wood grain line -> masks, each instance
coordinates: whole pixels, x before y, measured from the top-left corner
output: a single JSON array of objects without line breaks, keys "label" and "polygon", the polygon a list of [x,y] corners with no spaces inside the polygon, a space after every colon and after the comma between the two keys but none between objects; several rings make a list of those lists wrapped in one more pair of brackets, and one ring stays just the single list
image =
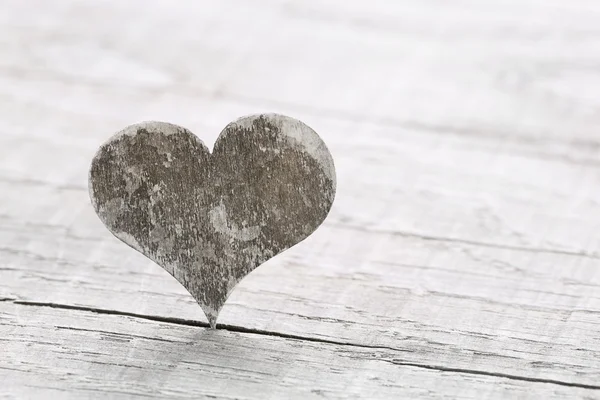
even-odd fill
[{"label": "wood grain line", "polygon": [[[210,328],[208,323],[200,321],[169,317],[165,317],[118,311],[114,310],[61,304],[25,301],[10,299],[0,299],[0,301],[9,301],[16,305],[32,307],[44,307],[68,310],[74,310],[99,314],[125,316],[153,321],[193,327]],[[551,379],[534,378],[520,375],[516,375],[461,368],[454,368],[441,365],[433,365],[403,362],[396,359],[386,361],[395,365],[412,367],[445,372],[460,373],[509,379],[519,381],[552,384],[567,387],[573,387],[594,390],[600,390],[600,385],[593,385],[568,382]],[[387,346],[376,346],[297,335],[287,334],[279,332],[247,328],[240,326],[225,324],[217,324],[217,328],[232,332],[270,336],[287,339],[318,343],[361,348],[366,349],[377,349],[398,352],[403,350]],[[114,334],[119,335],[115,332],[96,330],[90,330],[60,326],[56,326],[57,329],[62,329]],[[170,341],[138,335],[138,337],[150,340]]]}]

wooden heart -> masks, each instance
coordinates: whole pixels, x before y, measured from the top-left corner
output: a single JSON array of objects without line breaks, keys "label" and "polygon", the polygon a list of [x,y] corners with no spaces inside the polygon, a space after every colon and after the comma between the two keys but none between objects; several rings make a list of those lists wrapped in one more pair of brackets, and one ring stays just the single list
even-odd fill
[{"label": "wooden heart", "polygon": [[334,201],[336,181],[334,164],[330,153],[318,135],[302,122],[282,115],[266,114],[245,117],[228,124],[217,139],[212,155],[202,141],[185,128],[162,122],[145,122],[127,127],[102,145],[92,162],[89,178],[89,187],[92,203],[101,220],[115,236],[164,268],[184,286],[202,307],[212,327],[216,327],[217,316],[236,284],[259,265],[309,236],[325,219]]}]

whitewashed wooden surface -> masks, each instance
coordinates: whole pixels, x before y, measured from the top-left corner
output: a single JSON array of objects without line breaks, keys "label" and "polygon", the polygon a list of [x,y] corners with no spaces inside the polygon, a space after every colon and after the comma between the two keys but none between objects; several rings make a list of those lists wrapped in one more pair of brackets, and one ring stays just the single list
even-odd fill
[{"label": "whitewashed wooden surface", "polygon": [[[600,4],[595,0],[423,0],[352,0],[90,1],[0,0],[0,398],[319,398],[530,399],[600,398]],[[210,144],[230,119],[257,112],[279,112],[301,119],[322,135],[336,159],[339,192],[329,219],[311,238],[252,272],[238,287],[221,313],[221,330],[209,331],[200,308],[179,284],[164,271],[118,241],[101,224],[89,203],[86,185],[88,166],[97,147],[116,130],[142,120],[164,120],[186,126]]]}]

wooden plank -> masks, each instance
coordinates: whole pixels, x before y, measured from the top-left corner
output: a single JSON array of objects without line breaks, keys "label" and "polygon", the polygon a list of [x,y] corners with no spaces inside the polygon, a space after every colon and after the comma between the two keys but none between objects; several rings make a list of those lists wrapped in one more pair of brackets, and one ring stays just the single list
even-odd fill
[{"label": "wooden plank", "polygon": [[[596,49],[600,4],[593,0],[560,1],[510,0],[442,2],[431,0],[417,2],[381,0],[374,1],[310,0],[299,2],[264,0],[250,3],[240,0],[214,2],[189,0],[174,8],[168,0],[118,2],[114,0],[92,5],[70,0],[54,6],[42,0],[29,1],[7,0],[3,9],[3,32],[7,40],[0,65],[11,79],[56,80],[144,90],[149,96],[163,98],[164,93],[186,92],[196,96],[227,98],[243,103],[247,107],[304,109],[362,123],[366,120],[438,133],[496,137],[512,140],[547,141],[576,148],[600,145],[596,134],[598,102],[596,70],[600,57]],[[54,108],[74,102],[73,96],[47,97]],[[88,113],[96,112],[82,101],[77,107]],[[171,102],[169,112],[182,105]]]},{"label": "wooden plank", "polygon": [[[498,166],[513,164],[510,169],[476,170],[482,178],[469,178],[477,161],[490,156],[479,149],[467,150],[470,138],[441,142],[440,157],[429,157],[431,138],[415,138],[403,145],[383,135],[390,156],[371,163],[373,149],[363,151],[360,145],[343,147],[343,130],[339,130],[334,143],[341,155],[340,194],[329,223],[303,246],[256,272],[260,278],[248,294],[243,283],[222,314],[226,324],[296,335],[396,347],[403,337],[427,337],[425,341],[408,342],[416,361],[439,361],[463,368],[474,363],[484,371],[518,371],[525,376],[543,376],[589,384],[600,368],[594,357],[598,349],[595,318],[598,311],[598,249],[593,232],[598,223],[593,190],[587,188],[588,182],[595,180],[598,172],[594,166],[576,166],[557,160],[542,160],[503,154],[496,156]],[[18,180],[3,183],[10,197],[5,201],[4,240],[16,256],[6,297],[19,296],[25,301],[73,304],[145,314],[204,320],[185,292],[173,285],[168,292],[163,285],[172,278],[110,237],[90,209],[85,188]],[[426,170],[421,176],[423,191],[407,191],[412,201],[403,208],[393,203],[404,190],[388,171],[403,160],[419,160],[406,166],[406,171]],[[49,288],[47,292],[35,284],[33,294],[24,287],[21,271],[32,266],[29,254],[56,265],[49,273],[35,271],[33,279]],[[504,210],[503,220],[522,224],[522,216],[535,215],[516,234],[491,216],[498,210]],[[565,187],[555,185],[552,176],[569,176],[577,197],[569,196]],[[564,360],[564,352],[547,352],[547,347],[558,348],[559,343],[569,345],[574,357]],[[548,177],[525,186],[523,175],[540,175],[545,170]],[[46,286],[64,268],[63,285]],[[356,175],[351,167],[358,159],[367,172]],[[479,335],[490,335],[495,345],[492,352]],[[478,197],[498,206],[492,210],[482,209]],[[531,345],[541,331],[550,333],[541,343]],[[564,370],[536,366],[559,362]],[[155,288],[138,298],[140,286]],[[464,329],[464,310],[468,310],[469,329]],[[57,169],[67,171],[75,166],[72,162]],[[516,354],[517,361],[498,362]],[[271,282],[282,288],[274,295]],[[151,273],[140,282],[139,272]],[[87,288],[79,287],[80,282],[92,282]],[[79,162],[75,149],[67,151]],[[372,180],[377,176],[388,176],[388,180]],[[560,215],[562,209],[571,209],[571,213]],[[98,265],[107,269],[96,275]],[[282,265],[290,268],[279,276]],[[461,161],[449,170],[452,160]],[[363,208],[367,210],[364,214],[352,212]],[[591,177],[577,181],[576,175]],[[387,212],[385,204],[396,206]],[[420,218],[410,219],[410,211]],[[24,230],[21,221],[31,225]]]},{"label": "wooden plank", "polygon": [[[356,231],[334,227],[325,227],[305,243],[262,266],[241,282],[222,311],[220,322],[231,326],[305,338],[395,349],[402,352],[405,361],[422,365],[445,366],[494,374],[510,374],[535,379],[546,379],[575,384],[594,385],[600,368],[600,338],[597,334],[600,311],[598,259],[577,255],[490,248],[475,245]],[[163,270],[109,236],[104,239],[73,236],[67,229],[35,225],[3,231],[3,239],[12,242],[0,252],[5,266],[0,296],[23,302],[66,305],[136,314],[143,316],[205,321],[200,309],[180,285]]]},{"label": "wooden plank", "polygon": [[[84,352],[65,362],[59,352],[98,351],[112,364],[128,364],[132,355],[85,340],[93,331],[43,330],[61,320],[78,329],[104,330],[108,327],[142,332],[153,339],[180,335],[196,339],[203,316],[191,297],[166,273],[112,238],[92,213],[85,185],[91,155],[110,134],[133,122],[152,118],[185,125],[210,145],[226,122],[252,112],[275,111],[301,118],[321,134],[334,155],[339,176],[337,201],[324,227],[304,243],[258,269],[241,283],[222,312],[221,321],[232,331],[252,330],[254,334],[218,333],[218,341],[193,343],[194,354],[208,351],[217,361],[192,372],[176,368],[165,382],[198,388],[217,378],[220,391],[197,393],[252,397],[260,383],[274,397],[320,395],[290,384],[295,373],[311,383],[329,379],[323,396],[343,397],[346,386],[354,390],[346,397],[509,398],[595,397],[600,369],[600,290],[600,183],[596,69],[600,56],[595,49],[599,3],[593,0],[566,3],[556,0],[438,2],[311,0],[293,3],[276,0],[169,3],[165,0],[89,3],[6,0],[0,10],[0,298],[4,315],[26,321],[0,327],[10,347],[10,363],[26,352],[20,340],[53,340],[35,344],[30,369],[0,370],[0,381],[14,382],[9,390],[24,397],[48,394],[53,387],[61,397],[93,397],[94,391],[127,397],[133,394],[161,397],[165,365],[154,370],[157,347],[142,342],[142,369],[96,364]],[[215,347],[221,340],[234,354],[241,347],[277,350],[269,378],[237,370]],[[358,352],[393,358],[394,363],[351,361],[344,355],[349,345]],[[104,372],[112,377],[127,376],[132,388],[98,379]],[[50,382],[62,372],[75,374],[75,385]],[[323,359],[352,368],[340,371],[323,367]],[[251,352],[253,366],[269,357]],[[222,372],[241,380],[224,392],[230,382]],[[190,392],[176,392],[173,385],[168,395],[190,397]],[[66,365],[65,370],[48,371],[51,365]],[[148,393],[141,385],[158,381]],[[52,348],[49,359],[33,357],[45,353]],[[35,378],[43,388],[28,387]],[[364,382],[365,375],[384,381]]]},{"label": "wooden plank", "polygon": [[[403,233],[496,245],[578,253],[599,256],[600,239],[596,234],[600,219],[600,169],[594,165],[574,164],[555,159],[543,159],[499,152],[493,155],[493,148],[478,148],[475,140],[403,134],[393,130],[380,131],[374,139],[346,138],[348,124],[328,124],[316,119],[310,123],[324,136],[335,158],[338,172],[338,194],[329,222],[358,229]],[[87,209],[87,191],[85,184],[91,158],[99,144],[106,138],[109,127],[88,129],[84,140],[70,140],[70,135],[79,135],[78,131],[64,136],[58,127],[51,123],[43,131],[43,138],[8,134],[0,138],[0,179],[11,181],[40,181],[50,183],[46,188],[28,185],[21,190],[30,190],[31,199],[17,191],[5,191],[1,213],[9,215],[22,214],[22,201],[31,201],[28,223],[43,220],[65,201],[78,201],[77,210]],[[74,230],[87,230],[83,223],[78,223],[79,216],[69,210],[68,225]],[[51,196],[43,207],[36,211],[38,197],[45,189],[44,196]],[[80,194],[62,193],[60,186],[78,186]],[[208,141],[219,133],[219,127],[207,131]]]},{"label": "wooden plank", "polygon": [[385,349],[367,349],[358,347],[283,339],[278,337],[200,328],[113,315],[99,319],[94,313],[39,307],[29,307],[0,302],[0,338],[4,351],[0,364],[0,396],[11,398],[86,398],[104,396],[112,398],[234,398],[238,399],[321,398],[343,399],[352,398],[386,399],[391,398],[471,399],[492,398],[531,398],[558,399],[567,397],[592,398],[598,391],[582,388],[565,387],[545,382],[530,382],[497,376],[476,375],[455,371],[439,371],[403,364],[401,352]]},{"label": "wooden plank", "polygon": [[[539,136],[519,136],[525,129],[519,114],[492,115],[489,122],[472,120],[472,135],[453,137],[452,111],[443,103],[444,116],[419,118],[419,125],[434,119],[439,129],[422,131],[416,124],[383,126],[369,119],[305,110],[308,98],[296,105],[257,103],[221,94],[221,89],[178,90],[178,74],[167,69],[174,66],[138,44],[136,35],[129,41],[114,39],[128,37],[127,24],[118,23],[132,17],[139,4],[118,5],[108,1],[98,10],[67,2],[62,7],[50,8],[42,2],[43,22],[33,14],[19,24],[7,23],[7,37],[24,37],[24,28],[35,38],[29,47],[30,59],[17,47],[6,47],[4,60],[8,73],[0,82],[5,113],[0,128],[5,134],[2,171],[10,178],[43,180],[56,183],[83,186],[91,154],[109,134],[139,119],[164,119],[188,126],[210,143],[229,119],[267,107],[307,118],[332,147],[341,176],[340,193],[333,217],[359,227],[462,240],[476,240],[499,245],[532,247],[594,254],[600,246],[596,235],[598,208],[599,189],[597,168],[600,146],[594,145],[596,122],[580,127],[586,118],[569,118],[550,109],[536,120]],[[223,81],[232,86],[235,79],[216,79],[233,57],[244,57],[244,66],[265,62],[265,56],[279,58],[266,60],[273,66],[288,62],[289,54],[275,49],[258,54],[250,53],[229,34],[220,46],[236,49],[214,54],[195,39],[181,37],[192,22],[190,10],[160,7],[165,3],[157,2],[146,5],[146,21],[167,22],[181,17],[182,30],[170,29],[156,39],[147,22],[136,28],[135,35],[147,33],[159,50],[184,58],[182,52],[188,54],[190,61],[177,66],[183,76],[198,74],[208,85]],[[211,22],[220,33],[227,28],[218,17],[223,9],[235,5],[234,21],[244,24],[250,6],[279,24],[291,25],[290,40],[307,41],[334,52],[340,39],[321,22],[306,35],[300,34],[298,25],[315,5],[290,7],[278,2],[265,2],[251,6],[231,1],[205,8],[192,23]],[[525,29],[524,36],[549,28],[558,16],[582,20],[576,29],[560,24],[566,34],[577,34],[591,23],[595,3],[581,2],[582,7],[539,7],[540,26],[524,28],[522,16],[499,3],[494,6],[500,14],[488,12],[489,7],[472,4],[473,14],[468,14],[469,29],[482,30],[490,37],[488,23],[503,21],[497,29]],[[422,17],[433,12],[430,25],[441,19],[450,30],[465,29],[455,13],[427,3],[414,12]],[[393,45],[359,29],[355,36],[366,37],[350,41],[362,59],[367,60],[374,43]],[[314,73],[316,86],[325,87],[322,80],[351,63],[351,48],[343,48],[330,69],[320,68],[324,76]],[[504,135],[487,137],[476,130],[487,124],[502,124],[508,121],[518,124],[507,139]],[[280,81],[264,90],[296,85],[297,77],[288,64],[282,64]],[[384,13],[369,11],[358,3],[344,11],[351,22],[357,14],[370,18],[384,18]],[[116,26],[102,24],[78,24],[91,12],[109,15]],[[95,51],[106,57],[106,65],[86,65],[84,55]],[[67,34],[80,38],[71,43],[48,33],[58,26]],[[555,55],[574,51],[572,45],[550,41]],[[21,4],[12,2],[7,9],[7,21],[19,15]],[[269,42],[271,33],[257,28],[255,41]],[[394,18],[401,18],[406,7],[387,5]],[[522,92],[506,101],[522,111]],[[596,52],[582,52],[576,63],[584,65]],[[566,87],[577,87],[580,77],[567,74]],[[398,65],[380,52],[377,65]],[[330,2],[319,13],[333,17],[334,2]],[[412,102],[394,94],[400,111]],[[62,26],[61,22],[70,12],[82,17]],[[355,106],[365,110],[370,97],[362,95]],[[435,46],[447,46],[444,35],[434,34]],[[456,91],[468,98],[470,85],[464,84]],[[380,34],[400,40],[389,26]],[[314,90],[297,90],[296,96],[314,95]],[[248,75],[242,81],[263,82],[258,76]],[[361,165],[361,180],[356,182],[355,166]],[[481,70],[481,65],[469,60],[470,69]],[[472,57],[489,57],[488,53],[473,52]],[[36,58],[42,58],[45,68],[37,68]],[[40,160],[39,166],[30,166],[29,159]],[[366,93],[368,88],[357,86],[356,93]],[[32,22],[37,22],[39,31],[30,31]],[[430,26],[424,24],[423,31],[438,32]],[[416,84],[428,84],[425,80],[410,78]],[[105,37],[107,50],[96,41]],[[594,108],[594,103],[585,103],[580,109]],[[489,45],[488,52],[503,50]],[[172,78],[160,79],[160,71]],[[537,105],[541,100],[536,97],[530,101]],[[525,9],[536,9],[533,1]],[[422,48],[419,40],[411,44]],[[499,94],[489,89],[492,98]],[[469,109],[469,115],[481,115]],[[435,91],[430,98],[440,98]]]}]

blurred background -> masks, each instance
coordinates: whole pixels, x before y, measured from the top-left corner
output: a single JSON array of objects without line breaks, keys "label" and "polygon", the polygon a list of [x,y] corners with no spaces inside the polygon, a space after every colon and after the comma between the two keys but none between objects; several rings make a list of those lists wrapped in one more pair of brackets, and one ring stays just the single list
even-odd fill
[{"label": "blurred background", "polygon": [[[145,1],[3,0],[0,6],[0,175],[5,196],[27,196],[7,187],[9,180],[33,180],[52,185],[85,187],[90,159],[101,143],[124,126],[144,120],[162,120],[188,127],[211,147],[223,126],[238,116],[262,112],[278,112],[301,119],[319,133],[331,149],[338,168],[339,194],[330,222],[357,227],[520,246],[596,252],[600,246],[597,236],[600,139],[598,129],[600,118],[600,6],[597,1],[521,0],[498,1],[304,0]],[[78,203],[69,210],[73,222],[87,205]],[[41,207],[40,213],[62,212]],[[576,218],[579,228],[574,231],[571,220]]]}]

